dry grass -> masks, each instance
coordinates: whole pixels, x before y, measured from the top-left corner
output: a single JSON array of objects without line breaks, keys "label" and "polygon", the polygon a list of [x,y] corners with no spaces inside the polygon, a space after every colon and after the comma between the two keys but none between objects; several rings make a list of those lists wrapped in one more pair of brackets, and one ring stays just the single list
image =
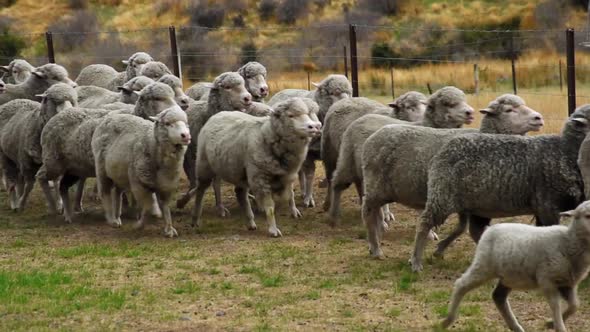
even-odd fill
[{"label": "dry grass", "polygon": [[[8,211],[4,192],[0,196],[1,205],[0,214],[0,330],[210,330],[263,331],[277,330],[414,331],[430,330],[445,314],[453,282],[469,264],[474,246],[466,236],[458,240],[443,260],[428,259],[423,274],[411,274],[407,262],[411,249],[417,212],[398,206],[394,208],[398,220],[384,239],[385,261],[369,259],[364,228],[360,222],[356,196],[350,190],[344,197],[343,224],[336,228],[327,227],[324,213],[318,208],[304,210],[304,218],[296,222],[280,212],[278,222],[285,236],[280,239],[269,239],[263,230],[265,226],[261,216],[257,217],[260,230],[251,232],[245,229],[243,216],[237,207],[230,187],[224,187],[224,200],[230,207],[232,217],[225,219],[216,218],[211,196],[206,196],[205,227],[197,231],[190,228],[188,211],[176,211],[174,217],[181,238],[168,240],[162,236],[162,224],[149,224],[143,232],[131,229],[132,220],[124,220],[123,229],[112,229],[104,223],[100,208],[93,202],[87,202],[87,211],[77,217],[73,225],[64,225],[63,219],[47,216],[40,192],[35,190],[29,209],[21,215]],[[504,330],[504,325],[490,298],[493,285],[490,283],[469,294],[464,301],[455,331]],[[542,297],[534,292],[514,292],[511,304],[527,330],[541,330],[549,310]],[[590,324],[585,318],[590,312],[590,294],[585,284],[580,291],[581,309],[567,324],[573,331],[589,330]],[[319,203],[323,200],[323,190],[316,188]],[[440,229],[440,234],[447,234],[449,225]]]}]

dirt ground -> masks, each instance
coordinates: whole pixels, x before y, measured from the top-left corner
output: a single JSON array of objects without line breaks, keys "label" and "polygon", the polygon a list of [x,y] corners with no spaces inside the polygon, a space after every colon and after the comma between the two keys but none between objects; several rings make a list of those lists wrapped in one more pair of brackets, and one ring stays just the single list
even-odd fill
[{"label": "dirt ground", "polygon": [[[278,239],[268,238],[263,215],[257,215],[258,231],[246,231],[244,216],[236,204],[232,188],[224,185],[223,200],[231,212],[231,216],[223,219],[216,216],[211,191],[206,198],[203,229],[195,230],[190,225],[190,205],[181,211],[174,210],[173,218],[180,237],[173,239],[164,238],[162,221],[151,223],[143,230],[132,230],[133,219],[125,219],[121,230],[106,226],[99,203],[86,197],[84,213],[77,215],[73,224],[65,224],[62,217],[48,216],[41,193],[36,187],[27,211],[17,214],[9,210],[5,192],[0,195],[0,330],[59,330],[258,331],[292,330],[309,331],[419,331],[438,330],[436,326],[446,314],[453,283],[469,265],[475,247],[467,235],[462,237],[448,250],[444,259],[430,259],[434,245],[429,244],[424,271],[420,275],[412,273],[407,262],[412,248],[417,212],[398,205],[392,207],[397,219],[383,241],[386,260],[374,260],[369,257],[365,229],[361,222],[357,196],[351,188],[344,194],[343,224],[331,229],[321,208],[325,189],[315,188],[317,208],[301,209],[304,218],[296,221],[286,214],[286,205],[279,211],[278,224],[284,236]],[[460,317],[452,331],[502,331],[507,329],[491,299],[492,282],[468,294],[462,304]],[[511,304],[522,325],[529,331],[541,331],[550,315],[549,306],[537,292],[512,292]],[[581,309],[566,324],[571,331],[590,331],[590,292],[585,282],[580,289]],[[447,235],[457,219],[451,219],[438,233],[442,236]],[[530,222],[530,218],[522,217],[520,222]]]}]

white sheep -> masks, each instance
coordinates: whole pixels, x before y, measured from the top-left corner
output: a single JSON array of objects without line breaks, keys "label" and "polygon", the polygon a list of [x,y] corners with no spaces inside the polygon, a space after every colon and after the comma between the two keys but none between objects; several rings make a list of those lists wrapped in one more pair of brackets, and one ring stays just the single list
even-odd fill
[{"label": "white sheep", "polygon": [[28,78],[23,83],[17,84],[6,84],[3,92],[0,96],[0,105],[4,104],[15,99],[27,99],[39,101],[42,99],[36,96],[43,93],[52,85],[59,83],[66,83],[73,87],[78,86],[68,76],[67,70],[62,66],[55,64],[47,64],[36,68]]},{"label": "white sheep", "polygon": [[90,85],[98,86],[112,91],[116,91],[117,86],[122,86],[124,83],[133,78],[140,75],[141,70],[145,64],[154,60],[149,54],[142,52],[137,52],[130,56],[128,60],[121,61],[127,66],[125,71],[120,73],[118,72],[110,66],[102,64],[96,64],[90,65],[82,69],[80,73],[76,79],[76,83],[81,86]]},{"label": "white sheep", "polygon": [[[506,223],[493,225],[484,232],[477,246],[473,261],[467,270],[455,283],[449,306],[447,318],[441,323],[444,328],[449,327],[457,318],[459,304],[466,293],[491,280],[499,279],[492,295],[495,304],[511,331],[525,331],[514,315],[507,298],[512,289],[528,290],[533,289],[540,289],[549,303],[554,320],[546,325],[560,332],[566,332],[564,321],[577,311],[579,304],[577,290],[580,282],[587,277],[590,267],[590,201],[585,201],[574,210],[562,213],[560,215],[574,218],[569,226],[558,225],[545,227],[538,227],[515,223]],[[561,298],[567,302],[567,308],[562,313]]]},{"label": "white sheep", "polygon": [[[95,161],[97,181],[102,198],[107,223],[116,227],[121,226],[121,200],[123,191],[130,191],[142,209],[140,218],[134,227],[141,228],[150,214],[159,215],[158,200],[165,220],[164,234],[169,237],[179,236],[172,224],[169,204],[178,186],[185,150],[191,139],[186,114],[180,107],[174,106],[151,118],[153,122],[131,115],[124,114],[107,116],[96,129],[93,135],[91,146]],[[115,197],[111,197],[114,190]]]},{"label": "white sheep", "polygon": [[272,237],[283,236],[276,224],[274,197],[289,201],[292,216],[300,217],[300,213],[295,206],[292,185],[298,171],[304,161],[311,138],[320,134],[321,124],[302,98],[294,98],[276,105],[272,114],[268,117],[256,117],[240,112],[222,112],[210,118],[199,134],[197,152],[197,181],[195,205],[193,212],[193,225],[201,226],[202,201],[205,191],[214,179],[218,177],[235,185],[237,198],[247,215],[247,227],[252,230],[257,228],[247,195],[249,189],[254,194],[257,204],[264,209],[269,228],[268,232]]},{"label": "white sheep", "polygon": [[178,105],[184,110],[188,108],[190,101],[191,103],[191,98],[184,93],[182,81],[177,77],[170,74],[166,74],[159,78],[158,82],[164,83],[171,87],[175,94],[175,99]]},{"label": "white sheep", "polygon": [[19,84],[27,80],[27,78],[31,75],[35,68],[35,67],[23,59],[15,59],[6,66],[0,66],[0,73],[4,72],[4,76],[2,78],[6,79],[7,83],[15,84]]},{"label": "white sheep", "polygon": [[157,61],[150,61],[143,66],[139,72],[139,75],[145,76],[150,78],[156,81],[160,79],[163,75],[172,75],[172,73],[168,67],[164,63]]},{"label": "white sheep", "polygon": [[120,92],[116,92],[96,86],[80,86],[76,88],[78,96],[78,106],[84,108],[101,108],[106,105],[120,102],[125,104],[134,105],[139,96],[133,92],[139,91],[155,81],[145,76],[137,76],[117,88]]}]

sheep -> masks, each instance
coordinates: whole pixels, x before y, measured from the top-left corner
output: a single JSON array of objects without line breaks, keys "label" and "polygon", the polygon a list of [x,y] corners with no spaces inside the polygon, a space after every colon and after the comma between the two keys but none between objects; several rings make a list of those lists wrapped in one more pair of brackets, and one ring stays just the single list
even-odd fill
[{"label": "sheep", "polygon": [[159,82],[169,85],[173,90],[175,94],[175,99],[177,103],[183,110],[187,109],[191,100],[183,91],[183,86],[182,82],[179,78],[175,76],[170,74],[166,74],[161,77],[158,81]]},{"label": "sheep", "polygon": [[[246,88],[256,102],[264,102],[264,98],[268,97],[269,89],[266,81],[267,73],[266,68],[261,64],[257,62],[249,62],[239,68],[237,72],[244,78]],[[195,100],[207,100],[209,92],[211,87],[211,83],[203,82],[198,82],[185,91],[188,96]]]},{"label": "sheep", "polygon": [[477,242],[492,218],[534,214],[538,226],[556,225],[559,220],[559,212],[575,208],[584,198],[583,180],[577,165],[578,152],[585,137],[590,130],[590,104],[578,108],[565,123],[561,135],[546,135],[531,137],[523,137],[506,135],[468,134],[452,138],[432,159],[428,169],[428,181],[427,200],[417,228],[414,249],[411,259],[412,269],[419,272],[422,268],[421,261],[425,245],[425,238],[431,228],[443,224],[448,216],[454,212],[471,216],[469,225],[472,238]]},{"label": "sheep", "polygon": [[[342,99],[349,98],[352,94],[352,86],[346,77],[342,75],[330,75],[323,80],[319,84],[313,83],[317,90],[312,91],[293,89],[288,89],[280,91],[271,98],[268,103],[272,106],[291,97],[305,97],[313,99],[319,105],[320,109],[318,115],[319,120],[324,124],[324,118],[330,107],[336,102]],[[300,186],[303,193],[303,199],[304,206],[309,207],[315,206],[315,202],[313,196],[313,180],[315,173],[315,160],[320,159],[320,148],[321,150],[320,137],[314,139],[315,141],[310,144],[309,155],[304,163],[300,172],[299,171]]]},{"label": "sheep", "polygon": [[[189,189],[177,202],[177,208],[183,208],[192,197],[190,190],[196,186],[196,153],[198,137],[200,130],[210,117],[222,111],[241,111],[249,107],[252,103],[252,96],[245,88],[245,81],[237,72],[227,72],[218,76],[214,81],[207,102],[201,101],[190,103],[189,108],[186,110],[189,122],[189,126],[193,139],[187,150],[183,165],[185,173],[189,181]],[[216,201],[216,205],[221,216],[226,216],[230,212],[222,205],[219,184],[217,181],[214,185]]]},{"label": "sheep", "polygon": [[239,112],[222,112],[212,116],[202,129],[199,135],[197,151],[197,180],[195,206],[193,212],[193,226],[201,226],[202,201],[205,191],[216,176],[235,185],[235,190],[238,201],[247,214],[247,226],[251,231],[257,228],[247,195],[249,188],[254,194],[256,201],[265,210],[269,234],[275,238],[283,235],[277,227],[275,217],[275,204],[272,197],[288,198],[291,214],[295,217],[301,216],[294,203],[292,184],[307,154],[307,149],[312,137],[320,135],[321,124],[302,98],[294,98],[276,105],[272,114],[268,117],[255,117]]},{"label": "sheep", "polygon": [[70,79],[69,79],[67,70],[62,66],[55,64],[46,64],[35,69],[25,82],[18,84],[6,84],[4,91],[0,96],[0,105],[4,104],[15,99],[28,99],[38,101],[41,99],[37,95],[44,93],[51,85],[59,83],[66,83],[73,87],[78,85]]},{"label": "sheep", "polygon": [[397,98],[386,107],[380,103],[374,101],[363,97],[347,98],[339,101],[333,104],[326,115],[323,127],[323,133],[321,139],[321,156],[326,176],[328,187],[327,193],[323,207],[325,211],[328,211],[330,206],[331,188],[330,183],[333,173],[336,168],[342,135],[348,126],[355,120],[367,114],[380,114],[389,116],[400,120],[413,122],[419,121],[423,118],[427,103],[427,98],[422,94],[418,92],[410,91]]},{"label": "sheep", "polygon": [[[558,331],[565,332],[566,328],[564,322],[577,311],[579,304],[577,290],[580,282],[586,278],[590,269],[590,252],[588,244],[590,240],[590,201],[585,201],[574,210],[561,213],[561,216],[574,218],[569,226],[558,225],[547,227],[538,227],[514,223],[505,223],[492,226],[485,231],[478,244],[472,263],[467,270],[455,283],[449,306],[447,318],[441,323],[444,328],[449,327],[457,318],[459,304],[466,293],[490,280],[499,279],[492,295],[493,300],[508,327],[513,331],[525,331],[514,315],[507,298],[512,289],[540,289],[549,303],[552,312],[553,320],[547,323],[547,328],[552,328]],[[563,298],[567,303],[567,309],[562,312],[560,300]]]},{"label": "sheep", "polygon": [[[539,113],[529,108],[520,97],[506,94],[497,98],[489,104],[487,108],[480,111],[484,116],[479,130],[469,129],[436,129],[421,127],[397,126],[393,125],[384,127],[366,140],[366,144],[352,154],[350,163],[356,166],[351,173],[343,168],[347,163],[338,164],[338,174],[334,178],[334,186],[339,188],[334,189],[335,203],[339,198],[339,192],[351,182],[362,180],[366,189],[362,211],[364,220],[368,228],[370,251],[373,256],[381,257],[379,228],[377,223],[381,220],[379,208],[387,203],[396,202],[418,209],[425,208],[428,179],[428,168],[433,157],[450,140],[458,135],[481,132],[481,133],[523,135],[530,131],[538,131],[543,125],[543,118]],[[462,232],[462,227],[467,224],[465,216],[461,216],[460,226],[455,234],[440,243],[444,245],[449,243]],[[362,135],[361,130],[355,130],[361,134],[349,135],[348,130],[355,134],[351,124],[344,136],[351,141],[345,145],[355,146],[352,139]],[[333,218],[338,217],[338,210],[332,211]],[[362,173],[358,173],[359,163],[362,163]],[[436,238],[435,234],[431,232],[430,237]],[[346,150],[344,141],[341,147]],[[343,157],[348,154],[343,152]]]},{"label": "sheep", "polygon": [[6,82],[12,84],[18,84],[22,83],[27,80],[34,70],[36,68],[23,59],[15,59],[6,66],[0,66],[0,73],[4,72],[4,79],[7,79]]},{"label": "sheep", "polygon": [[[91,145],[92,136],[96,128],[108,114],[129,113],[147,119],[158,114],[162,111],[176,105],[174,98],[174,93],[170,87],[162,83],[154,82],[138,92],[139,97],[133,112],[98,109],[71,108],[56,115],[46,125],[41,135],[42,156],[43,164],[37,174],[37,179],[41,182],[62,178],[59,189],[64,206],[64,217],[68,223],[72,223],[72,211],[67,189],[80,180],[95,176],[95,165]],[[81,204],[82,192],[80,188],[76,194],[75,206],[76,210],[81,210]],[[50,212],[54,213],[55,201],[48,201]]]},{"label": "sheep", "polygon": [[169,69],[164,63],[156,61],[150,61],[143,66],[139,72],[139,74],[150,78],[157,81],[163,76],[168,74],[172,76],[172,73]]},{"label": "sheep", "polygon": [[271,107],[266,104],[259,102],[252,102],[249,106],[244,109],[243,112],[250,115],[260,117],[264,116],[268,116],[274,111]]},{"label": "sheep", "polygon": [[130,56],[130,59],[121,61],[126,65],[126,70],[123,72],[118,72],[110,66],[102,64],[96,64],[90,65],[82,69],[80,73],[76,79],[76,83],[81,86],[91,85],[101,87],[112,91],[116,91],[117,87],[121,86],[129,80],[137,76],[140,76],[140,72],[145,64],[154,60],[149,54],[142,52],[137,52]]},{"label": "sheep", "polygon": [[133,92],[138,91],[155,81],[145,76],[137,76],[118,87],[119,93],[96,86],[80,86],[76,88],[78,96],[78,103],[80,108],[101,108],[105,105],[120,102],[126,104],[133,105],[137,101],[138,95]]},{"label": "sheep", "polygon": [[[59,83],[50,87],[42,96],[42,103],[34,108],[24,111],[16,112],[4,126],[0,138],[0,158],[4,175],[8,182],[11,209],[22,211],[35,182],[35,175],[42,163],[40,139],[41,133],[47,121],[60,112],[77,104],[76,91],[70,85]],[[16,186],[21,177],[24,182],[24,189],[17,193]]]},{"label": "sheep", "polygon": [[[95,160],[97,181],[102,198],[107,223],[116,227],[121,226],[121,196],[124,191],[130,191],[142,208],[141,217],[134,227],[142,228],[149,214],[159,214],[158,201],[165,221],[164,233],[168,237],[179,236],[172,224],[169,204],[178,185],[182,163],[186,148],[191,139],[186,113],[178,106],[174,106],[149,119],[153,122],[132,115],[120,114],[106,117],[94,132],[91,144]],[[115,197],[111,197],[113,188]]]}]

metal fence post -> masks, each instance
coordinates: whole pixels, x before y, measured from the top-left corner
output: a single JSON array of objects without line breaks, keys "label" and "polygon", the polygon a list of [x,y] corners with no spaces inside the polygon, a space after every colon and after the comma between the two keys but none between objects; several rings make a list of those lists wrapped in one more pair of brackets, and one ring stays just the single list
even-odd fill
[{"label": "metal fence post", "polygon": [[563,80],[562,65],[562,61],[560,58],[559,63],[559,76],[560,92],[564,91],[563,90]]},{"label": "metal fence post", "polygon": [[345,75],[348,79],[349,77],[348,61],[347,54],[347,47],[345,46],[343,46],[343,51],[344,69]]},{"label": "metal fence post", "polygon": [[53,42],[52,33],[49,31],[47,31],[45,35],[46,37],[47,52],[48,62],[51,63],[55,63],[55,58]]},{"label": "metal fence post", "polygon": [[479,94],[479,68],[477,63],[475,64],[474,65],[474,94],[477,95]]},{"label": "metal fence post", "polygon": [[516,96],[517,93],[517,82],[515,65],[516,55],[514,47],[514,35],[515,34],[511,33],[510,38],[510,45],[511,59],[512,79],[513,87],[513,91]]},{"label": "metal fence post", "polygon": [[567,66],[567,77],[568,99],[568,115],[571,115],[575,111],[576,105],[576,85],[575,70],[574,31],[573,27],[566,30],[566,44]]},{"label": "metal fence post", "polygon": [[391,85],[391,89],[392,99],[395,99],[395,92],[394,75],[394,68],[392,64],[390,67],[390,73]]},{"label": "metal fence post", "polygon": [[350,23],[349,27],[350,45],[351,71],[351,77],[353,92],[353,97],[359,97],[358,70],[357,46],[356,25]]},{"label": "metal fence post", "polygon": [[182,80],[181,74],[180,59],[178,51],[177,40],[176,35],[176,31],[174,26],[169,26],[169,35],[171,50],[171,54],[173,65],[173,70],[174,74]]}]

